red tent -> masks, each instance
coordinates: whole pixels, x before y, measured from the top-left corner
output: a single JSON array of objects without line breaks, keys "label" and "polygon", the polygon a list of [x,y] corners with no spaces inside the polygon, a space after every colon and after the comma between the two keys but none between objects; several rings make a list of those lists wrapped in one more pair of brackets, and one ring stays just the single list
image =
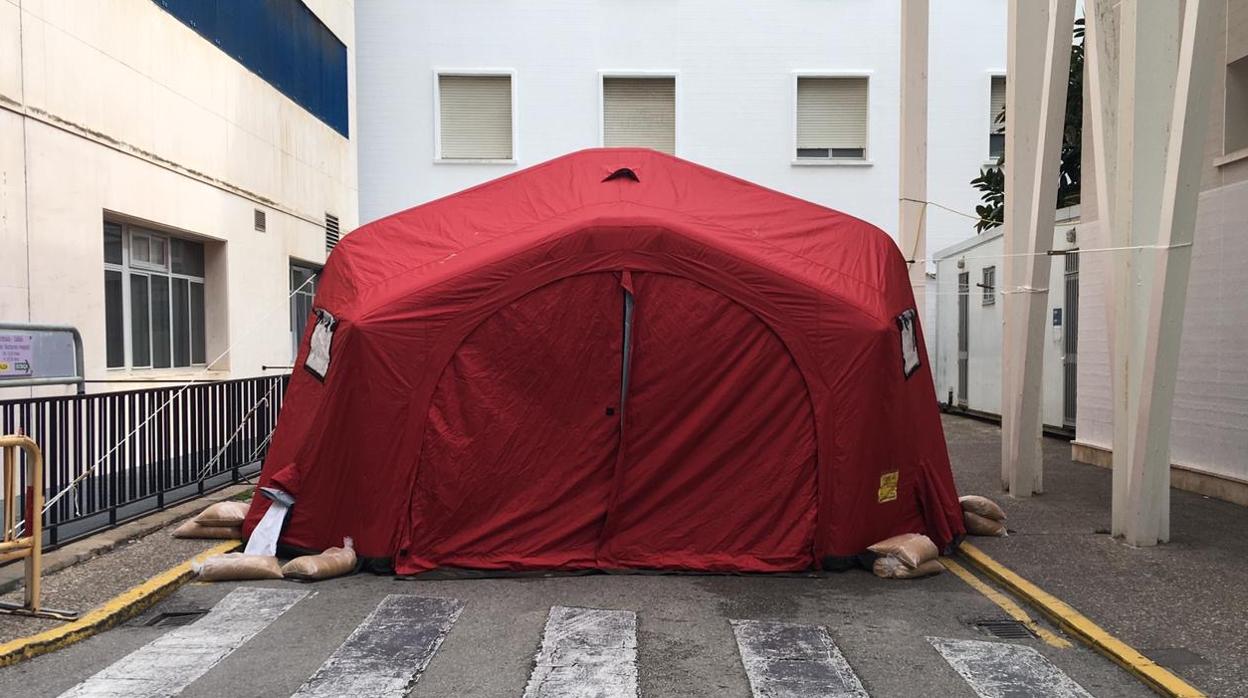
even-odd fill
[{"label": "red tent", "polygon": [[[351,535],[361,556],[390,559],[400,574],[449,567],[504,570],[654,568],[717,571],[788,571],[814,568],[899,532],[924,532],[943,548],[964,532],[905,261],[892,239],[866,222],[664,154],[642,149],[597,149],[574,153],[366,225],[343,239],[327,263],[260,485],[281,488],[296,498],[280,541],[288,547],[321,550]],[[244,529],[249,535],[269,503],[257,496]]]}]

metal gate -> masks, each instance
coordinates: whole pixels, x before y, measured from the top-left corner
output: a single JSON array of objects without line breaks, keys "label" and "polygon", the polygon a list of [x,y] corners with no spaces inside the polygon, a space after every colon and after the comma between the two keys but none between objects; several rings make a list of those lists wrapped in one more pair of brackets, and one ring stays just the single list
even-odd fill
[{"label": "metal gate", "polygon": [[1063,345],[1064,393],[1063,426],[1069,429],[1074,429],[1076,424],[1077,390],[1078,305],[1079,299],[1079,254],[1069,252],[1065,257],[1065,309],[1066,325],[1063,336]]},{"label": "metal gate", "polygon": [[961,272],[958,277],[958,379],[957,402],[959,407],[964,408],[968,407],[969,366],[969,272]]}]

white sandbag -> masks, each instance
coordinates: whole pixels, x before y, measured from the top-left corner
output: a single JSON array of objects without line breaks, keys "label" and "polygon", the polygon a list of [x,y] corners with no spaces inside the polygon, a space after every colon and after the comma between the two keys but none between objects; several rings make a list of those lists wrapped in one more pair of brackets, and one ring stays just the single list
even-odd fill
[{"label": "white sandbag", "polygon": [[1006,515],[1002,508],[996,503],[988,498],[977,495],[967,495],[959,498],[959,501],[964,512],[970,512],[982,517],[996,521],[1005,521]]},{"label": "white sandbag", "polygon": [[172,534],[174,538],[193,539],[241,539],[242,535],[240,526],[212,526],[204,525],[192,519],[186,521],[176,528]]},{"label": "white sandbag", "polygon": [[226,553],[211,557],[201,562],[191,561],[192,571],[200,581],[227,581],[273,579],[282,579],[282,572],[276,556],[249,555],[245,553]]},{"label": "white sandbag", "polygon": [[978,536],[1006,537],[1008,534],[1006,527],[1003,522],[994,520],[977,514],[970,511],[964,511],[964,523],[968,534]]},{"label": "white sandbag", "polygon": [[944,571],[944,566],[937,560],[929,560],[913,568],[908,566],[900,560],[891,556],[885,556],[876,559],[873,565],[873,572],[876,576],[887,579],[909,579],[930,576]]},{"label": "white sandbag", "polygon": [[319,554],[298,557],[286,563],[282,568],[282,574],[288,578],[307,580],[322,580],[349,574],[355,570],[357,560],[351,537],[346,537],[342,547],[331,547]]},{"label": "white sandbag", "polygon": [[925,535],[914,533],[907,533],[892,537],[868,547],[868,550],[881,556],[891,556],[896,558],[912,569],[918,567],[923,563],[938,557],[939,551],[933,542]]},{"label": "white sandbag", "polygon": [[223,527],[236,527],[241,526],[250,506],[248,502],[232,501],[222,501],[208,507],[194,518],[195,522],[204,526]]}]

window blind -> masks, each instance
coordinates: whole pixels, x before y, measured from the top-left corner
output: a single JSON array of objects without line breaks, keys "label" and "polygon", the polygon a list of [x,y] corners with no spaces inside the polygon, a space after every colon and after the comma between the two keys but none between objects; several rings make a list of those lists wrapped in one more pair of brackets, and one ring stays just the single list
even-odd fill
[{"label": "window blind", "polygon": [[446,159],[494,159],[507,160],[513,158],[512,131],[511,77],[486,75],[473,76],[439,75],[440,133],[441,158]]},{"label": "window blind", "polygon": [[999,122],[998,117],[1005,110],[1006,94],[1006,78],[1002,76],[992,76],[991,81],[991,87],[989,121],[991,134],[1001,134],[1005,132],[1005,122],[1003,116]]},{"label": "window blind", "polygon": [[627,146],[647,147],[671,154],[675,153],[675,77],[643,78],[603,77],[603,144],[610,147]]},{"label": "window blind", "polygon": [[799,77],[797,92],[797,147],[799,151],[822,150],[862,150],[865,154],[867,131],[868,79],[864,77]]}]

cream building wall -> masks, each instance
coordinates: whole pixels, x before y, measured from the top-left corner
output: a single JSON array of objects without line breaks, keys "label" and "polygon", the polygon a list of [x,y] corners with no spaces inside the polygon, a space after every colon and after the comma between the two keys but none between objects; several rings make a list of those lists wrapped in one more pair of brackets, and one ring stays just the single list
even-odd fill
[{"label": "cream building wall", "polygon": [[[1248,104],[1228,100],[1227,85],[1234,78],[1232,64],[1239,59],[1245,70],[1238,78],[1248,82],[1248,0],[1228,0],[1227,29],[1219,41],[1218,78],[1214,81],[1180,354],[1173,409],[1171,460],[1176,465],[1174,484],[1248,505],[1248,148],[1228,147],[1228,130],[1248,127]],[[1084,255],[1080,304],[1081,322],[1077,436],[1074,445],[1075,458],[1108,465],[1112,443],[1112,410],[1105,305],[1107,287],[1103,283],[1110,259],[1107,254]],[[1097,222],[1095,181],[1092,172],[1092,133],[1089,127],[1084,132],[1083,209],[1088,245],[1106,246]]]},{"label": "cream building wall", "polygon": [[[344,234],[358,221],[354,94],[354,3],[350,0],[306,0],[306,4],[347,48],[350,138],[344,137],[150,0],[0,0],[0,317],[1,321],[76,325],[84,336],[87,378],[153,378],[175,380],[202,373],[200,369],[105,369],[103,219],[135,222],[159,231],[205,244],[206,352],[209,361],[232,346],[230,354],[212,368],[211,377],[259,376],[262,366],[291,364],[288,293],[291,260],[322,264],[326,256],[326,213],[337,215]],[[266,212],[266,232],[255,230],[254,211]],[[30,393],[13,387],[0,393],[9,398]],[[94,390],[121,387],[96,384]]]}]

